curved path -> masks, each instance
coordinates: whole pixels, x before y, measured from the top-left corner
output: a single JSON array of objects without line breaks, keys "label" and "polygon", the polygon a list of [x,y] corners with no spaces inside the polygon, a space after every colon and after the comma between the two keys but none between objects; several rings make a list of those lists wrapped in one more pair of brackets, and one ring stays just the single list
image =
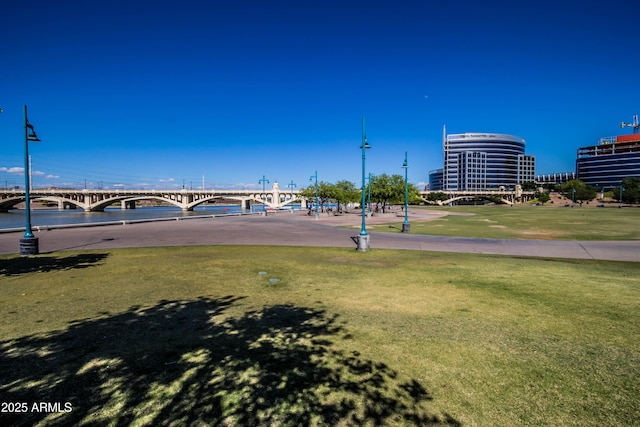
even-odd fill
[{"label": "curved path", "polygon": [[[132,224],[71,228],[34,232],[39,239],[40,253],[77,249],[104,249],[120,247],[137,247],[191,245],[255,245],[356,247],[351,237],[358,236],[362,217],[354,214],[335,216],[322,215],[318,221],[302,212],[279,212],[278,214],[189,219]],[[373,217],[367,220],[367,230],[370,235],[371,249],[398,249],[493,254],[540,257],[612,260],[640,262],[640,241],[509,240],[430,236],[376,232],[376,228],[389,226],[389,222],[403,222],[401,217]],[[0,254],[14,254],[19,252],[19,241],[23,233],[0,233]],[[439,211],[420,210],[416,212],[411,211],[411,221],[447,215]]]}]

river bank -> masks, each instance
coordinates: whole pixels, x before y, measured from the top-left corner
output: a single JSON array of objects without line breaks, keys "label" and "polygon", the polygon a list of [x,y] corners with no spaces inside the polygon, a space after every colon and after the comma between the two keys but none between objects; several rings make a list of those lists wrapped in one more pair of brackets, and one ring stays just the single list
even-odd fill
[{"label": "river bank", "polygon": [[[355,249],[353,238],[358,235],[361,218],[356,212],[337,216],[325,215],[316,220],[305,212],[296,211],[262,215],[258,214],[237,216],[198,218],[187,221],[159,221],[100,227],[84,227],[36,231],[41,254],[69,250],[107,250],[111,248],[196,245],[245,245],[274,246],[350,247]],[[511,240],[499,239],[453,237],[376,232],[376,228],[389,227],[390,222],[397,223],[398,217],[374,217],[367,219],[367,227],[371,240],[371,249],[399,249],[427,251],[460,252],[534,257],[612,260],[640,262],[640,241]],[[18,254],[20,233],[0,233],[0,254]],[[433,219],[446,215],[447,212],[418,209],[410,210],[410,221]]]},{"label": "river bank", "polygon": [[[204,216],[256,213],[260,212],[261,207],[254,207],[248,211],[242,210],[239,205],[204,205],[196,207],[193,211],[184,211],[174,206],[145,206],[134,209],[107,208],[102,212],[86,212],[80,209],[60,210],[56,207],[40,207],[31,209],[31,225],[33,229],[47,229],[80,226],[89,226],[139,222],[175,220]],[[15,209],[8,212],[0,213],[0,233],[25,229],[25,209]]]}]

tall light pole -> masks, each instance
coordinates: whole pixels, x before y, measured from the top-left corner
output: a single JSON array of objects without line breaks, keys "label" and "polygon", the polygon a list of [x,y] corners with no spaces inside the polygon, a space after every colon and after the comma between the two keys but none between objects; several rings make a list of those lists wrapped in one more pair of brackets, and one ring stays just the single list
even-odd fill
[{"label": "tall light pole", "polygon": [[263,198],[263,210],[266,214],[266,191],[265,184],[270,182],[269,181],[263,174],[262,180],[261,178],[258,183],[262,183],[263,185],[262,200]]},{"label": "tall light pole", "polygon": [[26,219],[25,232],[23,237],[20,241],[20,256],[38,255],[39,251],[39,243],[38,238],[34,237],[31,227],[30,204],[30,197],[29,192],[30,188],[29,165],[29,156],[28,149],[30,141],[35,142],[39,142],[40,140],[36,134],[33,126],[29,123],[27,115],[27,106],[24,104],[24,118],[25,140],[25,165],[24,169],[25,185],[25,215]]},{"label": "tall light pole", "polygon": [[620,198],[619,203],[619,208],[622,208],[622,196],[624,188],[622,184],[621,184],[619,188],[619,194]]},{"label": "tall light pole", "polygon": [[[291,190],[291,199],[289,200],[293,201],[294,196],[293,194],[293,190],[296,186],[292,179],[291,182],[288,184],[287,185]],[[292,210],[293,210],[293,205],[292,208],[291,206]]]},{"label": "tall light pole", "polygon": [[315,177],[315,210],[314,219],[318,221],[319,216],[318,209],[318,177],[317,170],[316,170],[314,175],[310,177],[310,181],[314,179]]},{"label": "tall light pole", "polygon": [[372,176],[370,172],[369,172],[368,176],[368,180],[369,184],[368,183],[367,191],[368,195],[367,196],[367,215],[370,215],[371,213],[371,192],[372,180]]},{"label": "tall light pole", "polygon": [[410,225],[408,219],[408,160],[407,153],[405,150],[405,157],[404,162],[402,168],[406,169],[405,170],[405,205],[404,203],[405,217],[404,222],[402,226],[402,232],[406,233],[410,232]]},{"label": "tall light pole", "polygon": [[375,175],[371,175],[371,172],[369,172],[369,185],[367,188],[367,215],[371,217],[371,188],[373,185],[373,180],[376,178]]},{"label": "tall light pole", "polygon": [[370,237],[367,233],[366,229],[365,212],[365,183],[366,149],[371,148],[367,141],[365,127],[365,119],[363,116],[362,121],[362,141],[361,145],[362,159],[362,192],[361,208],[362,214],[361,225],[361,229],[358,240],[357,249],[359,251],[367,251],[370,246]]}]

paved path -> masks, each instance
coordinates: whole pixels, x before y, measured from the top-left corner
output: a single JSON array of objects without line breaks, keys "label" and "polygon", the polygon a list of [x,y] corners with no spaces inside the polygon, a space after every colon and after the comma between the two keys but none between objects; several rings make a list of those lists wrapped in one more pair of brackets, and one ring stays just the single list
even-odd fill
[{"label": "paved path", "polygon": [[[172,246],[179,245],[247,245],[308,246],[341,247],[356,247],[351,236],[357,236],[360,230],[361,216],[353,214],[338,216],[321,215],[319,221],[300,212],[289,213],[282,212],[264,217],[259,215],[209,218],[153,222],[134,224],[47,230],[33,233],[39,238],[40,253],[77,249],[85,250],[124,247]],[[402,217],[373,217],[367,220],[367,230],[370,235],[371,249],[398,249],[511,255],[541,257],[616,260],[640,262],[640,241],[581,241],[511,240],[426,236],[376,232],[376,228],[389,227],[388,222],[402,222]],[[2,233],[0,237],[0,253],[10,254],[19,252],[19,240],[24,233]],[[434,218],[448,214],[440,211],[417,210],[411,213],[410,220]],[[339,226],[352,226],[345,229]]]}]

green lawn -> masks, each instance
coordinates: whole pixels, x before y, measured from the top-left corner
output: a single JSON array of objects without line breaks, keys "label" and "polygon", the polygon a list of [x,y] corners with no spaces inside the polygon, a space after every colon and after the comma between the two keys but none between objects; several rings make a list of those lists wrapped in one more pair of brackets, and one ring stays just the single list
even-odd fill
[{"label": "green lawn", "polygon": [[[548,206],[517,205],[513,207],[499,205],[497,206],[464,206],[427,208],[447,212],[467,214],[465,215],[452,215],[429,221],[410,221],[412,234],[418,234],[507,239],[584,240],[640,240],[640,208],[626,208],[620,209],[609,206],[607,208],[583,207],[568,208]],[[401,232],[401,222],[399,222],[386,227],[376,226],[375,231]],[[416,207],[410,209],[422,209]]]},{"label": "green lawn", "polygon": [[0,302],[0,394],[4,402],[70,402],[72,411],[59,413],[0,414],[3,425],[266,425],[437,425],[500,426],[526,425],[629,426],[640,420],[640,263],[539,259],[410,251],[372,250],[366,253],[338,248],[199,246],[54,253],[30,258],[0,256],[1,297]]}]

